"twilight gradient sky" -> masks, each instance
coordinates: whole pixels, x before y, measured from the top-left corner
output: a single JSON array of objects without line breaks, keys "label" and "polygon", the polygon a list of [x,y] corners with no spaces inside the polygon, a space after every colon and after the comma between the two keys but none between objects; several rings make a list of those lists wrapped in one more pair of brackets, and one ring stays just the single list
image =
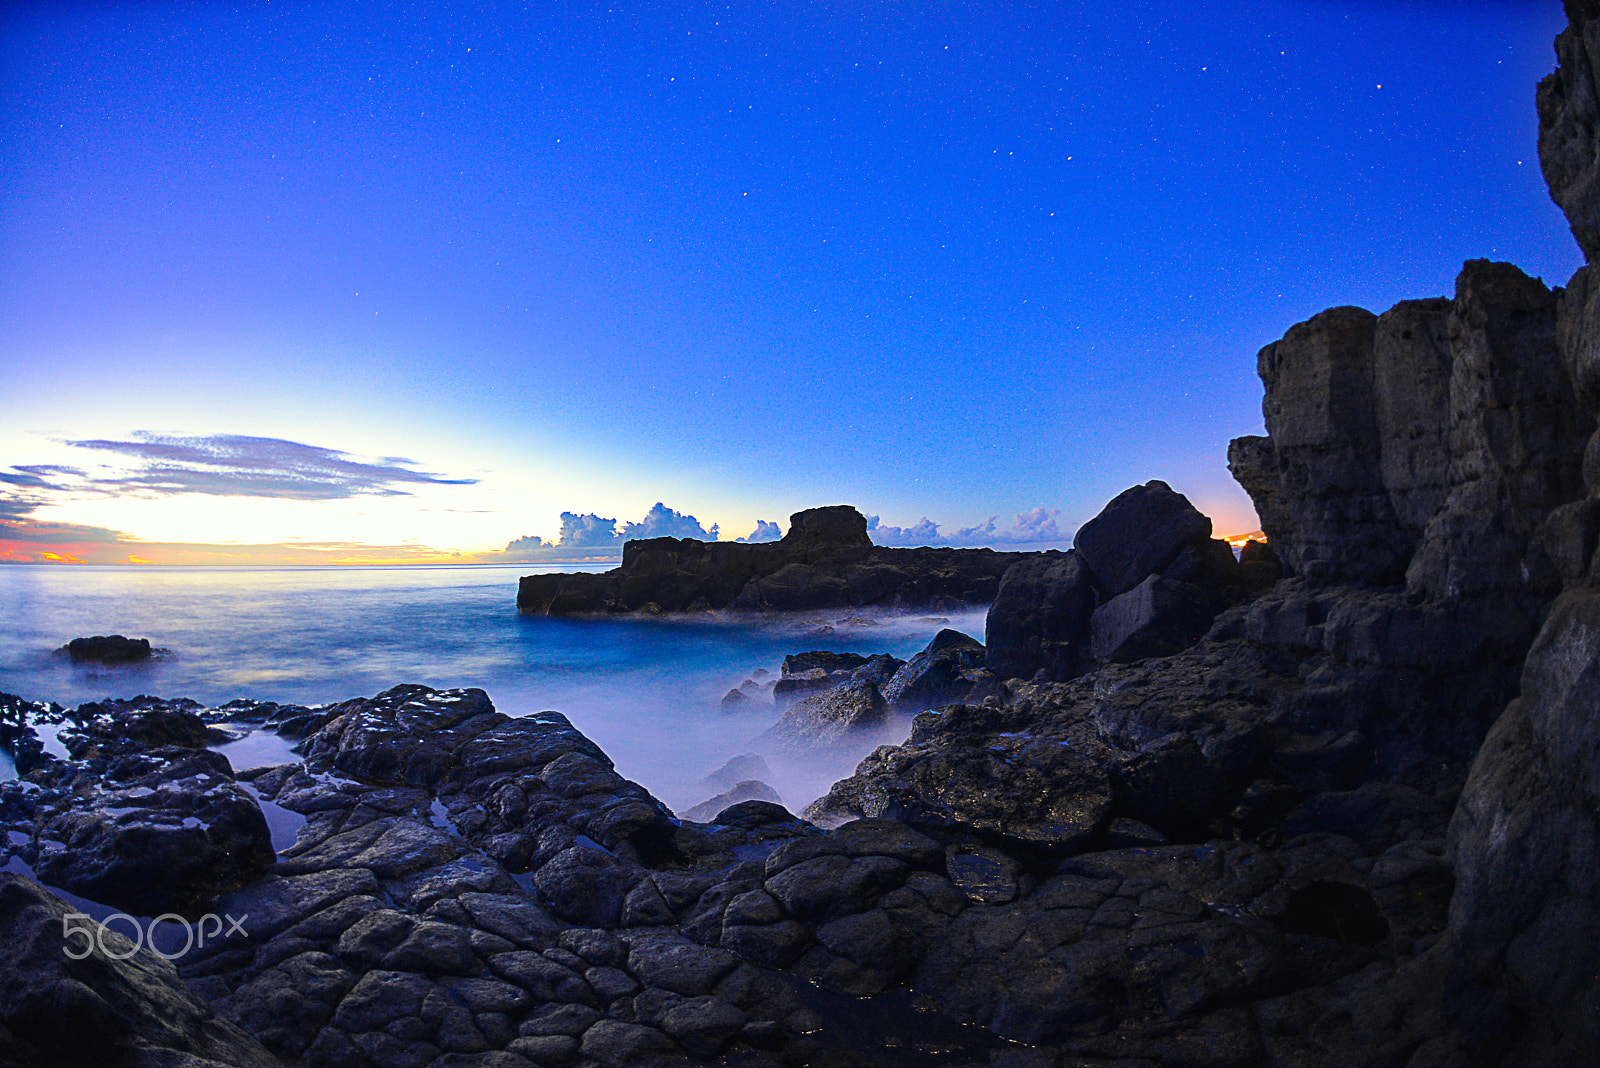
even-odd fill
[{"label": "twilight gradient sky", "polygon": [[1224,468],[1227,439],[1261,430],[1255,351],[1324,307],[1448,294],[1465,258],[1504,258],[1561,285],[1581,259],[1537,171],[1533,94],[1564,21],[1558,0],[1267,0],[1168,2],[309,3],[13,3],[0,6],[0,555],[7,559],[311,562],[539,559],[566,527],[566,553],[611,549],[612,531],[677,532],[715,525],[730,539],[806,506],[847,502],[881,518],[879,539],[1003,545],[1064,538],[1126,485],[1163,477],[1214,517],[1219,534],[1253,529],[1254,513]]}]

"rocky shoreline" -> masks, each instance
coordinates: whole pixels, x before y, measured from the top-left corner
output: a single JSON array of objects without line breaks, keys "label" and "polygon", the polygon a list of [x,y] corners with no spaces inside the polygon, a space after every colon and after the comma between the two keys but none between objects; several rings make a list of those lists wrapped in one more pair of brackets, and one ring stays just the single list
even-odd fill
[{"label": "rocky shoreline", "polygon": [[[1236,559],[1187,501],[1159,481],[1128,489],[1081,529],[1070,553],[1027,554],[872,549],[853,509],[801,511],[783,543],[740,547],[667,539],[630,543],[618,572],[524,579],[521,610],[565,614],[992,602],[983,643],[947,630],[914,658],[801,654],[770,687],[783,709],[772,744],[826,747],[870,729],[890,710],[917,714],[905,743],[879,747],[799,817],[767,799],[738,800],[700,821],[677,817],[557,712],[509,719],[482,690],[405,686],[316,710],[243,701],[218,709],[145,697],[63,709],[0,697],[0,739],[23,778],[0,785],[0,1065],[390,1066],[987,1065],[999,1068],[1588,1064],[1600,1040],[1600,609],[1600,288],[1591,275],[1600,247],[1600,0],[1569,0],[1557,70],[1538,89],[1543,171],[1590,263],[1556,291],[1507,264],[1469,261],[1452,297],[1405,302],[1382,314],[1337,307],[1293,329],[1259,354],[1268,435],[1235,440],[1229,466],[1255,502],[1269,541]],[[135,916],[195,922],[227,916],[240,928],[167,959],[111,931],[81,956],[63,934],[74,910],[32,878]],[[231,725],[273,730],[297,741],[300,762],[238,770],[208,747]],[[70,760],[48,754],[31,726],[56,721]]]}]

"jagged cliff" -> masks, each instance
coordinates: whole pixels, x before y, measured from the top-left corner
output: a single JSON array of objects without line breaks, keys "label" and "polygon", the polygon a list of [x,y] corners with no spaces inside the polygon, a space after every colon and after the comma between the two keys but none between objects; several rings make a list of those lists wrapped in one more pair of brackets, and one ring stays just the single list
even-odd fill
[{"label": "jagged cliff", "polygon": [[[1548,517],[1544,542],[1564,585],[1527,656],[1519,694],[1496,723],[1479,753],[1450,826],[1450,842],[1457,878],[1448,939],[1449,1011],[1470,1046],[1506,1063],[1585,1063],[1600,1049],[1600,973],[1595,968],[1594,947],[1600,943],[1600,562],[1594,555],[1600,530],[1600,433],[1569,449],[1568,462],[1582,465],[1583,487]],[[1600,116],[1595,69],[1600,57],[1600,2],[1567,0],[1569,27],[1555,41],[1560,68],[1541,83],[1538,94],[1541,163],[1553,197],[1565,212],[1586,259],[1557,301],[1555,339],[1577,400],[1588,413],[1600,412],[1600,295],[1595,273],[1600,250]]]}]

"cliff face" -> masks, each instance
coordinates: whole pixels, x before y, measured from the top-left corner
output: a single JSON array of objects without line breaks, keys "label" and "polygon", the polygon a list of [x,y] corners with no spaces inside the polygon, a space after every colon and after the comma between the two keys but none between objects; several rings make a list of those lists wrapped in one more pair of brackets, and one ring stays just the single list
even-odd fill
[{"label": "cliff face", "polygon": [[1556,295],[1509,264],[1477,260],[1463,266],[1454,299],[1406,300],[1378,317],[1354,307],[1334,308],[1296,326],[1258,355],[1268,437],[1238,439],[1230,449],[1230,467],[1257,505],[1266,533],[1290,572],[1316,585],[1398,585],[1427,600],[1554,594],[1558,583],[1537,535],[1546,513],[1579,493],[1582,445],[1594,427],[1593,418],[1578,404],[1556,345]]},{"label": "cliff face", "polygon": [[[1452,1012],[1474,1044],[1506,1063],[1581,1063],[1600,1045],[1600,976],[1594,968],[1593,947],[1600,942],[1600,563],[1594,552],[1600,528],[1600,440],[1600,434],[1569,452],[1569,463],[1582,462],[1584,492],[1549,516],[1544,538],[1565,583],[1523,666],[1521,694],[1498,720],[1478,756],[1449,827],[1457,878],[1449,936]],[[1557,346],[1580,403],[1590,414],[1600,410],[1600,305],[1594,265],[1600,253],[1600,149],[1595,64],[1600,58],[1600,2],[1567,2],[1570,25],[1555,41],[1560,69],[1540,83],[1538,97],[1541,163],[1555,201],[1563,208],[1587,260],[1557,301]]]},{"label": "cliff face", "polygon": [[523,577],[519,583],[518,606],[522,612],[560,616],[642,612],[804,610],[868,605],[950,607],[991,602],[1007,567],[1028,554],[995,552],[989,549],[885,548],[871,544],[865,518],[851,506],[833,506],[794,513],[787,535],[779,542],[747,544],[664,537],[627,542],[620,568],[600,574],[554,574]]}]

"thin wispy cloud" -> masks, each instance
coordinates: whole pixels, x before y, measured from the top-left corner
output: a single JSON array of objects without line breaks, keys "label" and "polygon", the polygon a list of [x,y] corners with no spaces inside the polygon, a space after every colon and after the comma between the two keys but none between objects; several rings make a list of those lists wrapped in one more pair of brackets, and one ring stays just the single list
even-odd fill
[{"label": "thin wispy cloud", "polygon": [[[402,457],[385,457],[370,463],[339,450],[279,439],[237,435],[175,436],[136,432],[130,440],[87,439],[64,442],[74,447],[131,458],[143,464],[127,472],[104,476],[83,476],[57,488],[154,495],[193,494],[303,500],[330,500],[364,496],[408,496],[408,485],[475,485],[476,479],[455,479],[416,469],[416,462]],[[16,467],[24,476],[37,473]]]}]

